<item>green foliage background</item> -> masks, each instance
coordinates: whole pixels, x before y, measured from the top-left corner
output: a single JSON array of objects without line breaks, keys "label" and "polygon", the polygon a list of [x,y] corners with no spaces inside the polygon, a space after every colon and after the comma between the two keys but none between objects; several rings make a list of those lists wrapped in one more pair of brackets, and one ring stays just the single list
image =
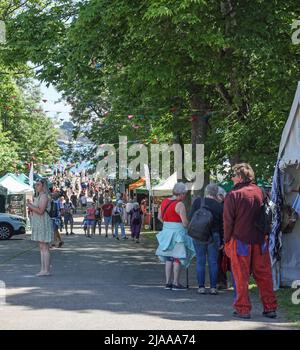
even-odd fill
[{"label": "green foliage background", "polygon": [[[39,79],[55,85],[73,106],[73,120],[76,125],[74,136],[85,135],[96,145],[103,143],[116,143],[119,135],[127,135],[130,140],[146,143],[156,142],[205,143],[206,168],[215,173],[224,171],[226,162],[248,161],[254,166],[257,176],[267,178],[272,176],[282,129],[287,118],[299,77],[299,46],[292,45],[292,22],[300,17],[298,1],[254,0],[225,0],[221,1],[187,0],[89,0],[81,1],[59,0],[55,1],[29,1],[18,11],[7,18],[8,42],[2,53],[2,59],[8,68],[13,69],[30,61],[39,66],[37,73]],[[2,7],[9,2],[1,0]],[[135,116],[129,120],[128,115]]]}]

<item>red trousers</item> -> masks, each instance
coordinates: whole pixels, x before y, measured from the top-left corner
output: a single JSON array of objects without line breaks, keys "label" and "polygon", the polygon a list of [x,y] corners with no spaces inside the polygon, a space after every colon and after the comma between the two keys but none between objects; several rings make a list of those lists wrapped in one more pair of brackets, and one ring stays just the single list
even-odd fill
[{"label": "red trousers", "polygon": [[226,242],[225,249],[226,254],[231,260],[231,270],[235,281],[236,291],[236,297],[234,303],[234,307],[239,314],[249,314],[251,310],[251,304],[248,290],[250,274],[252,273],[259,290],[261,300],[265,311],[275,311],[277,308],[277,303],[275,294],[273,290],[273,286],[271,265],[267,242],[263,245],[255,244],[246,244],[237,240],[233,239],[227,243]]}]

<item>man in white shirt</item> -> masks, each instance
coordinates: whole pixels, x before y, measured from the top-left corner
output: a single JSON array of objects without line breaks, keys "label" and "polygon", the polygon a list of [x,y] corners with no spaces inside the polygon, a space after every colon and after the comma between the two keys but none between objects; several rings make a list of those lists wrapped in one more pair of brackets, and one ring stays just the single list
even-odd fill
[{"label": "man in white shirt", "polygon": [[126,217],[126,224],[129,225],[130,225],[130,213],[133,208],[133,203],[131,199],[127,202],[127,203],[125,207]]}]

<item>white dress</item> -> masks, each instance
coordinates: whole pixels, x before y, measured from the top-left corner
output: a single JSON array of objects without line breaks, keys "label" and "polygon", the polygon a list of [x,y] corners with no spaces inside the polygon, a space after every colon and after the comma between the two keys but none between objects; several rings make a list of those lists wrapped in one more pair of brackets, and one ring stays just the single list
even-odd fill
[{"label": "white dress", "polygon": [[[45,210],[44,214],[40,215],[36,213],[32,212],[32,218],[31,222],[32,230],[31,240],[41,242],[48,243],[52,242],[54,238],[54,234],[52,220],[47,212]],[[40,200],[40,196],[39,196],[34,199],[33,205],[38,207]],[[48,200],[47,209],[48,213],[50,210],[51,204],[50,200]]]}]

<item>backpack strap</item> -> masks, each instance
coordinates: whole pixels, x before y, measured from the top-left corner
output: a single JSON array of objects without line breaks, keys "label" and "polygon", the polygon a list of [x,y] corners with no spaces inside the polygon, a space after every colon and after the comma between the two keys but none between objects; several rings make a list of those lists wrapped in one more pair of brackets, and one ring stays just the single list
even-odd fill
[{"label": "backpack strap", "polygon": [[164,209],[163,213],[162,214],[162,218],[164,221],[164,217],[166,213],[166,212],[169,207],[173,202],[178,201],[176,200],[170,200],[170,201],[166,206]]}]

